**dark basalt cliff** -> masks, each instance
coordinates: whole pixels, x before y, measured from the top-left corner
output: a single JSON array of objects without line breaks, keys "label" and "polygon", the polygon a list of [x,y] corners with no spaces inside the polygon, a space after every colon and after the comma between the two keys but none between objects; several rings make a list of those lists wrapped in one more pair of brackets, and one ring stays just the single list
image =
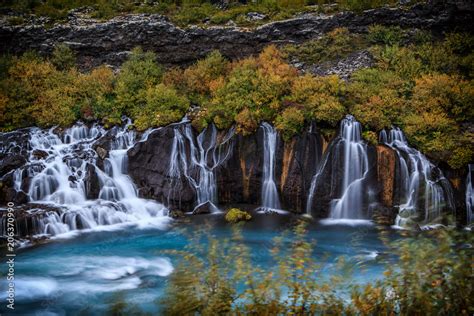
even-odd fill
[{"label": "dark basalt cliff", "polygon": [[[344,168],[336,142],[323,138],[314,125],[307,127],[304,132],[288,141],[278,137],[275,155],[275,180],[282,208],[297,213],[305,213],[312,181],[315,174],[320,173],[311,201],[311,211],[313,216],[323,218],[328,216],[331,202],[340,195]],[[188,211],[193,209],[197,203],[196,191],[183,175],[185,173],[199,179],[199,168],[188,163],[186,172],[183,172],[177,182],[170,175],[175,135],[174,129],[176,125],[160,128],[160,129],[150,134],[147,141],[138,143],[128,151],[128,173],[137,186],[142,197],[153,199],[163,203],[171,209]],[[232,137],[231,150],[227,158],[215,168],[218,201],[221,206],[236,203],[262,205],[262,196],[264,143],[262,130],[260,127],[257,132],[249,136],[236,135]],[[391,147],[383,145],[367,145],[368,172],[363,184],[367,191],[363,202],[364,208],[367,212],[366,216],[381,215],[391,223],[397,213],[396,206],[401,204],[399,170],[397,154]],[[456,208],[460,210],[464,209],[463,201],[464,187],[460,185],[453,185],[454,193],[458,198]],[[184,151],[184,161],[192,161],[190,144],[186,144]],[[209,151],[209,158],[221,150],[218,144],[215,148],[205,149]],[[204,144],[212,142],[207,134],[200,141]],[[219,131],[216,139],[223,139],[227,131]],[[193,130],[192,135],[193,142],[197,142],[197,132]],[[453,177],[450,182],[459,181],[463,176]]]},{"label": "dark basalt cliff", "polygon": [[164,17],[157,15],[127,15],[118,17],[106,22],[99,22],[92,20],[80,20],[73,16],[68,23],[47,28],[43,25],[28,25],[24,26],[0,25],[0,52],[17,54],[29,50],[37,50],[48,55],[57,43],[66,43],[76,52],[79,64],[85,69],[104,63],[117,66],[122,62],[133,47],[139,46],[157,53],[158,62],[169,65],[185,65],[205,56],[211,51],[217,49],[230,58],[237,58],[257,53],[268,44],[296,43],[315,38],[337,27],[346,27],[355,32],[365,32],[368,26],[373,24],[398,25],[404,28],[418,28],[440,32],[453,30],[470,31],[473,14],[473,6],[471,1],[432,1],[427,4],[417,4],[410,9],[396,8],[383,8],[366,11],[359,14],[344,12],[333,15],[316,15],[308,14],[301,17],[267,24],[255,29],[247,29],[235,27],[216,27],[202,28],[193,26],[186,29],[178,28]]}]

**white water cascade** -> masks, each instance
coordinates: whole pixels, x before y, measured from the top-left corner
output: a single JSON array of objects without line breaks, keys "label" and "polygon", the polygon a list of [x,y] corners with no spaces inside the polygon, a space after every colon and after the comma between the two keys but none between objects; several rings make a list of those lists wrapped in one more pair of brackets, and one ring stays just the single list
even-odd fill
[{"label": "white water cascade", "polygon": [[473,216],[474,208],[474,191],[473,184],[474,168],[474,164],[469,164],[468,167],[468,174],[466,180],[466,202],[465,200],[466,206],[467,221],[468,225],[470,223],[474,220]]},{"label": "white water cascade", "polygon": [[340,198],[335,199],[331,202],[330,219],[365,219],[363,209],[364,187],[363,182],[368,172],[368,163],[367,146],[362,140],[360,123],[356,121],[353,116],[348,115],[341,123],[339,140],[335,147],[342,156],[343,162],[342,167],[343,173],[341,187],[341,193]]},{"label": "white water cascade", "polygon": [[[73,232],[83,229],[105,229],[105,226],[122,224],[127,225],[132,223],[141,226],[153,225],[160,227],[168,220],[166,208],[161,204],[138,197],[136,188],[131,179],[125,174],[127,166],[127,150],[136,143],[136,136],[134,131],[129,129],[130,122],[118,129],[108,157],[104,161],[104,171],[97,166],[97,155],[93,148],[93,143],[106,133],[104,129],[96,125],[89,127],[80,123],[66,130],[62,139],[51,130],[46,131],[36,128],[30,130],[30,158],[25,170],[15,171],[15,188],[22,188],[22,175],[25,171],[31,180],[28,191],[30,201],[39,205],[45,205],[44,212],[33,218],[36,233],[48,235],[56,235]],[[87,186],[95,172],[100,190],[98,197],[87,199]],[[37,158],[37,152],[42,152],[46,158]]]},{"label": "white water cascade", "polygon": [[[399,161],[398,166],[398,184],[400,199],[399,212],[396,219],[396,225],[403,227],[410,223],[410,218],[419,216],[418,212],[423,209],[424,217],[420,220],[426,224],[440,217],[443,209],[454,209],[452,199],[452,191],[448,180],[443,176],[442,171],[438,169],[422,154],[409,146],[403,132],[398,128],[393,127],[388,133],[383,129],[380,134],[380,142],[389,146],[394,149],[397,153]],[[437,175],[433,174],[435,170]]]},{"label": "white water cascade", "polygon": [[230,156],[232,152],[232,138],[234,135],[234,129],[230,129],[224,137],[220,141],[218,138],[218,133],[215,126],[211,125],[204,130],[195,138],[191,124],[185,119],[174,127],[174,135],[170,159],[170,164],[168,174],[171,179],[173,191],[181,190],[177,184],[182,176],[196,192],[197,198],[195,209],[204,204],[209,203],[212,212],[219,212],[218,206],[218,198],[216,178],[216,171]]},{"label": "white water cascade", "polygon": [[262,209],[268,209],[278,210],[281,208],[278,193],[277,187],[275,181],[275,158],[277,146],[277,133],[276,128],[265,122],[260,125],[263,131],[264,139],[264,147],[263,154],[264,152],[263,167],[263,179],[261,196],[262,198]]}]

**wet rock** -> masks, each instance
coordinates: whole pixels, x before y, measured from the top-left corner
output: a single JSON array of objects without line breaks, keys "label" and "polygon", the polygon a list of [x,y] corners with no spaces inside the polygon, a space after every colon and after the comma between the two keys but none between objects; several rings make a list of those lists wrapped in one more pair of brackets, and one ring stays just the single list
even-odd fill
[{"label": "wet rock", "polygon": [[303,214],[306,210],[307,197],[313,175],[316,173],[318,165],[321,163],[323,153],[325,146],[325,140],[316,130],[313,123],[306,131],[287,142],[283,144],[281,159],[281,171],[280,176],[281,198],[281,202],[284,209]]},{"label": "wet rock", "polygon": [[95,168],[95,166],[89,163],[88,163],[86,167],[85,184],[86,191],[86,195],[87,199],[97,199],[99,195],[100,191],[100,185],[98,177]]},{"label": "wet rock", "polygon": [[21,167],[26,164],[27,161],[25,157],[19,154],[11,154],[4,156],[0,161],[0,176],[2,176],[11,171]]},{"label": "wet rock", "polygon": [[[15,215],[16,227],[15,238],[19,239],[24,238],[28,238],[34,235],[42,233],[40,229],[39,220],[45,216],[52,212],[59,214],[63,208],[47,204],[29,203],[23,203],[25,204],[13,206],[13,210]],[[0,236],[5,235],[6,223],[6,212],[0,212]]]},{"label": "wet rock", "polygon": [[106,159],[108,155],[108,151],[105,149],[99,146],[97,148],[96,146],[96,151],[98,155],[102,160]]},{"label": "wet rock", "polygon": [[140,196],[153,199],[165,204],[171,209],[177,209],[192,210],[195,202],[195,192],[188,184],[184,178],[176,179],[171,179],[169,175],[169,167],[174,135],[174,130],[172,126],[168,126],[160,129],[152,133],[145,142],[139,142],[128,151],[128,173],[138,187]]},{"label": "wet rock", "polygon": [[38,149],[35,149],[32,153],[33,156],[37,159],[38,159],[38,160],[47,158],[49,154],[46,151]]},{"label": "wet rock", "polygon": [[212,213],[215,209],[215,207],[212,203],[208,201],[197,206],[193,211],[193,215],[208,214]]},{"label": "wet rock", "polygon": [[384,206],[389,207],[393,205],[394,195],[394,188],[396,175],[395,170],[397,158],[396,153],[392,148],[384,145],[379,145],[376,147],[377,151],[377,179],[379,184],[380,190],[380,200]]}]

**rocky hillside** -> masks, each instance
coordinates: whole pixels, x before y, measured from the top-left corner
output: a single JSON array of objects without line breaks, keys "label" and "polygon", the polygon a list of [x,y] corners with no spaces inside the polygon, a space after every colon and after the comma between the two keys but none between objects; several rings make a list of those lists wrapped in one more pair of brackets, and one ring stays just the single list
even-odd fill
[{"label": "rocky hillside", "polygon": [[30,50],[37,50],[45,54],[50,54],[57,43],[66,43],[76,52],[80,66],[87,69],[104,63],[116,66],[120,65],[133,47],[140,46],[144,49],[156,52],[159,63],[170,65],[185,65],[204,57],[211,51],[217,49],[227,57],[238,58],[257,53],[269,44],[297,43],[316,38],[337,27],[346,27],[353,32],[365,32],[368,26],[373,24],[390,25],[398,25],[404,28],[420,28],[438,33],[446,31],[470,31],[473,14],[473,4],[469,1],[433,1],[427,4],[418,4],[407,10],[400,8],[382,8],[366,11],[359,14],[344,12],[333,15],[321,15],[309,14],[296,18],[267,24],[254,29],[247,29],[235,27],[215,27],[203,28],[194,26],[184,29],[179,28],[160,15],[124,15],[105,22],[81,18],[80,15],[70,14],[68,23],[49,28],[39,22],[21,26],[10,25],[4,21],[0,27],[0,53],[12,53],[17,54]]}]

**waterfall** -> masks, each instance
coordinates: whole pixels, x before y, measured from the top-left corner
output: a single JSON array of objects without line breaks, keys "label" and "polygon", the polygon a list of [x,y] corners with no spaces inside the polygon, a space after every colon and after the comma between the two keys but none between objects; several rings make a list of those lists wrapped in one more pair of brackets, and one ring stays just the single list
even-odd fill
[{"label": "waterfall", "polygon": [[[93,143],[105,134],[105,129],[95,124],[90,127],[84,124],[79,123],[64,131],[62,138],[55,134],[54,129],[44,130],[37,128],[31,128],[29,145],[31,149],[26,167],[14,171],[14,186],[17,191],[22,187],[22,176],[25,172],[31,178],[28,191],[29,201],[46,206],[45,211],[37,210],[38,216],[32,219],[36,234],[55,235],[74,232],[81,229],[98,229],[105,225],[126,224],[149,225],[147,224],[162,225],[167,219],[167,209],[159,203],[139,198],[134,183],[126,173],[127,167],[127,150],[136,143],[136,133],[129,129],[131,123],[129,119],[124,126],[119,127],[115,137],[110,146],[109,157],[104,160],[104,171],[97,166],[97,155],[93,148]],[[97,177],[100,190],[97,199],[87,199],[87,183],[92,181],[90,169]],[[41,158],[37,157],[38,152],[43,153]],[[149,132],[143,135],[148,137]]]},{"label": "waterfall", "polygon": [[474,218],[473,219],[474,203],[474,191],[473,184],[472,180],[474,172],[474,164],[469,164],[468,167],[468,174],[466,180],[466,206],[467,222],[468,224],[472,222]]},{"label": "waterfall", "polygon": [[[398,184],[400,199],[399,212],[396,219],[396,226],[406,226],[413,219],[427,223],[440,217],[444,208],[454,209],[451,186],[440,170],[433,165],[425,156],[418,151],[410,147],[402,131],[398,128],[394,127],[387,133],[384,129],[380,134],[380,142],[389,146],[397,152],[398,160]],[[423,210],[424,214],[421,218],[417,211]]]},{"label": "waterfall", "polygon": [[275,181],[275,158],[277,146],[277,132],[274,127],[269,124],[265,122],[261,126],[263,132],[264,148],[263,152],[264,156],[263,163],[263,179],[261,196],[262,202],[262,208],[267,209],[275,209],[277,210],[281,208],[276,184]]},{"label": "waterfall", "polygon": [[208,203],[212,212],[218,212],[218,195],[215,171],[230,157],[232,150],[232,138],[234,134],[234,129],[230,129],[221,141],[218,141],[218,133],[215,126],[211,125],[204,130],[195,138],[191,124],[185,119],[174,127],[174,135],[170,157],[170,161],[168,174],[171,180],[172,193],[179,192],[179,180],[183,177],[190,186],[196,191],[197,198],[195,209],[207,203]]},{"label": "waterfall", "polygon": [[356,121],[353,116],[348,115],[341,123],[339,140],[336,146],[340,151],[343,159],[343,173],[341,187],[341,194],[340,198],[335,199],[331,202],[330,219],[363,219],[363,198],[364,190],[363,181],[368,171],[368,158],[366,144],[362,143],[361,128],[360,123]]}]

